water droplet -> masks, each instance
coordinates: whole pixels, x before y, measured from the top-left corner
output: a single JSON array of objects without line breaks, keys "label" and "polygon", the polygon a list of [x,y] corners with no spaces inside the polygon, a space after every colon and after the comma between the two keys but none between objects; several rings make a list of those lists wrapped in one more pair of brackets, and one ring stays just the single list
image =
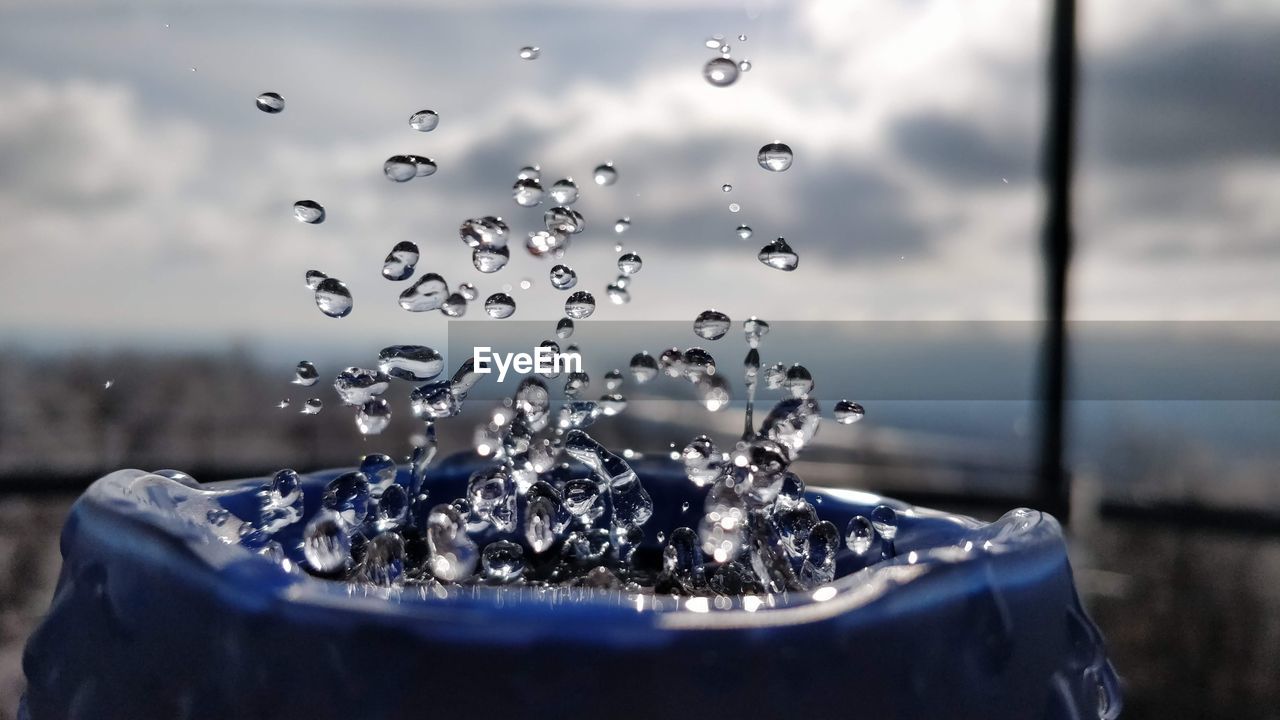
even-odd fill
[{"label": "water droplet", "polygon": [[310,270],[306,272],[305,281],[308,289],[315,291],[321,282],[328,277],[325,273],[317,270]]},{"label": "water droplet", "polygon": [[336,377],[334,384],[334,388],[343,403],[349,406],[359,406],[371,401],[377,396],[386,392],[390,384],[389,378],[380,371],[354,367],[347,367]]},{"label": "water droplet", "polygon": [[404,575],[405,549],[404,539],[398,534],[393,532],[381,532],[366,543],[362,560],[359,570],[359,578],[365,582],[378,587],[389,587],[400,584]]},{"label": "water droplet", "polygon": [[293,208],[294,214],[296,219],[302,222],[310,224],[320,224],[325,220],[326,216],[325,209],[317,202],[310,200],[301,200],[294,203]]},{"label": "water droplet", "polygon": [[464,579],[474,572],[479,556],[478,548],[466,533],[464,519],[455,507],[445,504],[434,506],[428,516],[426,536],[430,555],[429,560],[429,568],[433,576],[443,581],[454,582]]},{"label": "water droplet", "polygon": [[595,300],[591,293],[583,291],[578,291],[571,294],[567,300],[564,307],[566,315],[571,319],[578,320],[586,318],[590,316],[594,313],[596,306]]},{"label": "water droplet", "polygon": [[474,301],[479,297],[479,293],[472,283],[462,283],[458,288],[459,293],[468,301]]},{"label": "water droplet", "polygon": [[737,237],[742,240],[747,240],[752,236],[753,230],[748,226],[744,224],[738,226],[736,230]]},{"label": "water droplet", "polygon": [[728,332],[731,322],[730,317],[721,312],[712,309],[704,311],[698,315],[694,322],[693,329],[695,334],[704,339],[712,341],[720,339]]},{"label": "water droplet", "polygon": [[724,57],[717,57],[707,62],[703,70],[703,77],[712,85],[718,87],[725,87],[731,85],[739,78],[739,68],[732,60]]},{"label": "water droplet", "polygon": [[727,193],[731,192],[733,188],[731,184],[723,184],[721,188],[723,192]]},{"label": "water droplet", "polygon": [[300,411],[302,414],[309,415],[315,415],[320,413],[323,407],[323,404],[321,400],[317,398],[311,398],[306,401]]},{"label": "water droplet", "polygon": [[517,179],[512,189],[513,198],[517,204],[523,207],[533,207],[541,203],[545,195],[545,191],[537,179]]},{"label": "water droplet", "polygon": [[572,204],[578,200],[579,196],[579,190],[576,184],[570,177],[556,181],[550,188],[549,193],[554,202],[561,206],[567,206]]},{"label": "water droplet", "polygon": [[537,180],[541,180],[541,172],[539,166],[527,166],[520,169],[517,174],[517,179],[520,180],[526,179]]},{"label": "water droplet", "polygon": [[484,548],[481,559],[482,571],[486,580],[492,583],[501,584],[511,583],[519,579],[523,574],[525,566],[523,555],[523,549],[515,543],[505,540],[499,540],[488,545]]},{"label": "water droplet", "polygon": [[717,35],[707,39],[704,43],[704,46],[709,49],[713,49],[714,50],[719,49],[723,42],[723,36]]},{"label": "water droplet", "polygon": [[390,422],[392,412],[389,404],[384,398],[376,398],[360,406],[356,416],[356,424],[362,435],[373,435],[380,434]]},{"label": "water droplet", "polygon": [[604,376],[605,384],[606,389],[610,391],[616,391],[623,385],[623,377],[622,372],[618,369],[609,370]]},{"label": "water droplet", "polygon": [[729,204],[728,208],[731,213],[737,213],[741,210],[741,206],[735,202]]},{"label": "water droplet", "polygon": [[276,407],[279,409],[285,409],[289,407],[291,403],[290,398],[284,398],[277,403]]},{"label": "water droplet", "polygon": [[409,119],[409,124],[412,129],[421,132],[428,132],[435,129],[438,125],[439,117],[437,113],[429,109],[425,109],[416,112],[411,115]]},{"label": "water droplet", "polygon": [[763,168],[772,172],[783,172],[791,167],[793,160],[793,154],[791,148],[786,144],[775,142],[761,146],[757,156],[757,163]]},{"label": "water droplet", "polygon": [[814,382],[811,374],[803,365],[795,364],[788,369],[781,386],[794,398],[802,398],[811,393],[814,387]]},{"label": "water droplet", "polygon": [[585,228],[585,221],[581,214],[567,207],[557,206],[547,210],[544,214],[544,227],[551,233],[559,233],[564,235],[581,233]]},{"label": "water droplet", "polygon": [[627,401],[625,397],[620,394],[614,393],[601,396],[598,401],[598,405],[601,411],[604,416],[615,416],[624,411],[627,405]]},{"label": "water droplet", "polygon": [[396,155],[387,159],[384,164],[384,173],[386,177],[396,182],[406,182],[416,177],[418,172],[417,166],[409,156],[403,155]]},{"label": "water droplet", "polygon": [[540,48],[536,46],[525,46],[519,49],[519,57],[524,60],[528,61],[537,59],[540,55]]},{"label": "water droplet", "polygon": [[326,485],[322,498],[322,506],[326,509],[337,513],[343,523],[349,526],[355,526],[366,518],[371,494],[368,480],[362,472],[352,471],[337,476]]},{"label": "water droplet", "polygon": [[752,64],[749,60],[743,59],[738,64],[739,70],[742,72],[749,72],[752,68]]},{"label": "water droplet", "polygon": [[459,226],[459,236],[466,245],[471,248],[484,247],[505,247],[508,242],[509,227],[500,217],[490,216],[467,219]]},{"label": "water droplet", "polygon": [[799,257],[791,247],[786,243],[785,239],[781,237],[771,243],[763,247],[758,254],[759,261],[772,268],[787,271],[793,271],[798,267]]},{"label": "water droplet", "polygon": [[516,310],[515,300],[505,293],[493,293],[485,302],[485,312],[495,319],[504,319],[510,317]]},{"label": "water droplet", "polygon": [[482,273],[492,273],[497,272],[504,268],[510,259],[510,250],[505,247],[491,247],[483,246],[475,248],[472,253],[473,266]]},{"label": "water droplet", "polygon": [[643,262],[640,256],[634,253],[628,253],[619,257],[617,263],[620,272],[625,276],[633,276],[641,270]]},{"label": "water droplet", "polygon": [[387,280],[400,281],[409,278],[413,273],[420,256],[418,247],[414,242],[402,241],[395,245],[384,260],[384,265],[382,269],[382,274]]},{"label": "water droplet", "polygon": [[616,234],[621,234],[627,231],[631,225],[630,217],[625,217],[616,221],[614,227]]},{"label": "water droplet", "polygon": [[445,300],[441,307],[441,312],[445,315],[452,318],[462,317],[465,313],[467,308],[468,302],[465,296],[458,291],[449,295]]},{"label": "water droplet", "polygon": [[741,42],[743,42],[747,41],[747,36],[744,34],[739,34],[737,39]]},{"label": "water droplet", "polygon": [[351,293],[343,283],[335,278],[327,277],[320,281],[315,290],[314,299],[317,306],[325,315],[335,318],[346,317],[353,309],[353,299]]},{"label": "water droplet", "polygon": [[375,453],[363,456],[358,470],[363,473],[370,484],[371,492],[375,495],[380,495],[395,483],[397,475],[396,465],[392,458],[384,454]]},{"label": "water droplet", "polygon": [[885,505],[880,505],[873,509],[870,519],[873,526],[877,533],[887,541],[891,542],[895,539],[898,528],[898,520],[896,511]]},{"label": "water droplet", "polygon": [[571,337],[573,334],[575,327],[573,320],[566,318],[561,318],[558,322],[556,328],[556,334],[558,338],[565,339]]},{"label": "water droplet", "polygon": [[695,388],[699,401],[708,411],[717,412],[726,408],[732,400],[728,381],[721,375],[710,375],[698,379],[695,383]]},{"label": "water droplet", "polygon": [[444,362],[440,354],[430,347],[418,345],[395,345],[384,348],[379,352],[378,365],[380,371],[393,378],[420,382],[433,379],[443,370]]},{"label": "water droplet", "polygon": [[302,386],[307,387],[314,385],[318,380],[319,374],[314,364],[309,361],[300,361],[295,368],[295,376],[291,383]]},{"label": "water droplet", "polygon": [[573,287],[577,284],[577,275],[573,269],[563,264],[557,264],[550,269],[550,281],[553,287],[559,290],[567,290]]},{"label": "water droplet", "polygon": [[631,297],[629,292],[626,288],[625,277],[620,277],[617,281],[606,286],[606,295],[612,304],[617,305],[629,304]]},{"label": "water droplet", "polygon": [[330,574],[344,568],[350,557],[351,543],[343,522],[336,512],[329,511],[320,511],[308,522],[303,534],[303,553],[310,569],[322,574]]},{"label": "water droplet", "polygon": [[839,424],[852,424],[857,422],[863,418],[865,414],[865,410],[860,404],[845,399],[837,402],[832,413]]},{"label": "water droplet", "polygon": [[629,367],[631,373],[636,382],[641,384],[646,383],[656,377],[658,372],[658,363],[648,352],[641,352],[634,355],[630,360]]},{"label": "water droplet", "polygon": [[875,533],[871,522],[866,517],[859,515],[852,518],[847,525],[845,536],[846,545],[852,552],[859,556],[866,555],[875,539]]},{"label": "water droplet", "polygon": [[680,454],[681,459],[685,467],[688,478],[698,487],[706,487],[713,483],[719,476],[724,466],[724,456],[709,437],[705,435],[698,435],[683,450]]},{"label": "water droplet", "polygon": [[593,174],[593,178],[596,184],[602,186],[611,186],[617,181],[618,173],[611,163],[606,163],[596,167]]},{"label": "water droplet", "polygon": [[770,327],[767,322],[756,317],[752,316],[743,323],[743,332],[750,348],[758,348],[761,338],[768,334]]},{"label": "water droplet", "polygon": [[[270,114],[276,114],[282,112],[285,107],[285,102],[280,94],[273,92],[265,92],[256,97],[256,107],[263,112]],[[193,73],[196,70],[192,68]]]},{"label": "water droplet", "polygon": [[448,289],[447,284],[441,276],[435,273],[425,273],[415,283],[400,294],[398,301],[401,307],[410,312],[424,312],[440,309],[448,295]]}]

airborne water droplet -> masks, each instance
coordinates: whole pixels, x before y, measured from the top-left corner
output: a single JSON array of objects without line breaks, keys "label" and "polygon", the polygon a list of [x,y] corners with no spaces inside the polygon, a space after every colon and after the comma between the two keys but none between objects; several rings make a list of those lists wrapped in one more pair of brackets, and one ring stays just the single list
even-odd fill
[{"label": "airborne water droplet", "polygon": [[273,92],[265,92],[256,97],[256,105],[259,110],[269,114],[277,114],[283,111],[285,107],[285,102],[280,94]]},{"label": "airborne water droplet", "polygon": [[596,184],[602,186],[608,186],[612,185],[617,181],[618,173],[611,163],[607,163],[596,167],[593,174],[593,178]]},{"label": "airborne water droplet", "polygon": [[550,188],[549,193],[553,201],[562,206],[567,206],[572,204],[578,200],[579,196],[579,190],[575,182],[570,177],[556,181]]},{"label": "airborne water droplet", "polygon": [[544,197],[545,193],[540,183],[537,179],[530,179],[523,178],[517,179],[512,189],[513,198],[517,204],[523,207],[533,207],[541,203]]},{"label": "airborne water droplet", "polygon": [[793,154],[791,148],[786,144],[775,142],[761,146],[757,156],[757,163],[763,168],[772,172],[784,172],[793,164]]},{"label": "airborne water droplet", "polygon": [[573,320],[566,318],[562,318],[557,322],[556,335],[561,339],[566,339],[572,336],[575,328]]},{"label": "airborne water droplet", "polygon": [[334,278],[325,278],[316,287],[314,297],[317,307],[329,317],[338,318],[344,317],[351,312],[353,305],[353,299],[351,293],[342,282]]},{"label": "airborne water droplet", "polygon": [[439,118],[438,114],[432,110],[424,109],[412,114],[409,119],[409,124],[412,129],[421,132],[428,132],[435,129],[438,126]]},{"label": "airborne water droplet", "polygon": [[313,398],[306,401],[300,411],[302,414],[309,415],[315,415],[320,413],[323,408],[323,404],[321,400],[317,398]]},{"label": "airborne water droplet", "polygon": [[440,354],[430,347],[418,345],[395,345],[381,349],[378,358],[379,370],[390,377],[419,382],[430,380],[438,376],[444,367],[444,361]]},{"label": "airborne water droplet", "polygon": [[420,256],[418,247],[415,243],[408,241],[401,241],[395,245],[384,260],[382,274],[387,280],[400,281],[409,278],[413,273]]},{"label": "airborne water droplet", "polygon": [[328,277],[325,273],[317,270],[308,270],[305,276],[305,281],[308,289],[315,291],[321,282]]},{"label": "airborne water droplet", "polygon": [[448,295],[448,288],[444,279],[436,273],[425,273],[415,283],[400,294],[398,301],[400,306],[404,309],[411,312],[423,312],[435,310],[441,307]]},{"label": "airborne water droplet", "polygon": [[441,312],[445,315],[452,318],[461,317],[465,314],[467,308],[468,302],[467,298],[460,292],[456,292],[449,295],[441,306]]},{"label": "airborne water droplet", "polygon": [[723,192],[727,193],[731,192],[733,188],[731,184],[723,184],[721,188]]},{"label": "airborne water droplet", "polygon": [[740,240],[747,240],[752,236],[753,230],[748,226],[742,223],[735,231]]},{"label": "airborne water droplet", "polygon": [[525,46],[519,49],[519,57],[524,60],[536,60],[540,55],[540,48],[536,46]]},{"label": "airborne water droplet", "polygon": [[356,421],[359,431],[364,435],[373,435],[380,434],[389,424],[391,417],[391,409],[389,403],[384,398],[375,398],[361,406],[357,412]]},{"label": "airborne water droplet", "polygon": [[742,72],[749,72],[752,67],[752,63],[748,60],[744,59],[738,63],[739,70]]},{"label": "airborne water droplet", "polygon": [[852,424],[857,422],[863,418],[865,414],[865,410],[860,404],[845,399],[837,402],[834,408],[833,413],[834,417],[839,424]]},{"label": "airborne water droplet", "polygon": [[712,85],[718,87],[725,87],[734,83],[739,75],[739,68],[730,58],[718,57],[711,60],[704,66],[703,73],[704,78]]},{"label": "airborne water droplet", "polygon": [[319,375],[315,366],[312,362],[303,360],[297,364],[295,371],[295,376],[291,383],[306,387],[314,385],[318,380]]},{"label": "airborne water droplet", "polygon": [[629,217],[625,217],[616,221],[614,227],[615,233],[620,234],[624,233],[630,228],[631,222]]},{"label": "airborne water droplet", "polygon": [[639,272],[642,267],[642,260],[640,256],[634,253],[628,253],[619,257],[617,263],[620,272],[625,276],[632,276]]},{"label": "airborne water droplet", "polygon": [[294,214],[296,219],[302,222],[310,224],[318,224],[323,222],[326,217],[325,209],[317,202],[310,200],[301,200],[294,203],[293,208]]},{"label": "airborne water droplet", "polygon": [[506,247],[496,247],[482,246],[474,249],[472,255],[473,266],[482,273],[492,273],[500,271],[508,263],[510,256],[510,250]]},{"label": "airborne water droplet", "polygon": [[763,247],[758,254],[759,261],[772,268],[787,271],[793,271],[798,267],[799,257],[782,237]]},{"label": "airborne water droplet", "polygon": [[303,534],[303,553],[310,569],[322,574],[330,574],[344,567],[350,557],[351,542],[343,522],[337,513],[328,510],[317,513],[307,525]]},{"label": "airborne water droplet", "polygon": [[575,286],[577,282],[577,276],[575,271],[571,268],[562,264],[557,264],[550,269],[550,281],[553,287],[559,290],[567,290]]},{"label": "airborne water droplet", "polygon": [[637,383],[645,383],[656,377],[658,373],[658,363],[648,352],[639,352],[630,359],[629,367],[633,377]]},{"label": "airborne water droplet", "polygon": [[459,293],[468,301],[472,301],[478,299],[479,293],[472,283],[462,283],[458,288]]},{"label": "airborne water droplet", "polygon": [[504,319],[509,317],[516,311],[516,305],[514,300],[508,295],[504,293],[493,293],[485,302],[485,312],[495,319]]},{"label": "airborne water droplet", "polygon": [[869,550],[875,538],[874,529],[871,522],[864,516],[859,515],[852,518],[847,525],[845,536],[846,545],[852,552],[859,556],[865,555]]},{"label": "airborne water droplet", "polygon": [[409,156],[401,155],[396,155],[387,159],[384,164],[384,173],[388,179],[402,183],[412,179],[417,176],[417,166]]},{"label": "airborne water droplet", "polygon": [[741,209],[740,205],[735,202],[728,204],[728,208],[730,212],[735,213],[739,212]]},{"label": "airborne water droplet", "polygon": [[731,323],[729,316],[713,309],[700,313],[695,320],[693,327],[694,333],[703,339],[715,341],[721,338],[727,333]]},{"label": "airborne water droplet", "polygon": [[593,314],[596,307],[596,303],[594,298],[591,293],[583,291],[577,291],[570,295],[565,304],[565,313],[570,319],[578,320],[586,318]]}]

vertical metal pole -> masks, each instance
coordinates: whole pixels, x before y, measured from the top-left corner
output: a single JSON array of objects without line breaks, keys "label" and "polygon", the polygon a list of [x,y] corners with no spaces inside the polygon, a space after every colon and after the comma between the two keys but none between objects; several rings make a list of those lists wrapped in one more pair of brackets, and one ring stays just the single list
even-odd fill
[{"label": "vertical metal pole", "polygon": [[1067,332],[1066,327],[1068,270],[1072,248],[1071,225],[1071,189],[1076,79],[1076,0],[1052,0],[1052,19],[1048,66],[1048,97],[1043,165],[1046,199],[1044,226],[1045,306],[1046,313],[1042,349],[1041,401],[1042,405],[1039,485],[1037,495],[1040,506],[1065,521],[1069,507],[1069,476],[1064,460]]}]

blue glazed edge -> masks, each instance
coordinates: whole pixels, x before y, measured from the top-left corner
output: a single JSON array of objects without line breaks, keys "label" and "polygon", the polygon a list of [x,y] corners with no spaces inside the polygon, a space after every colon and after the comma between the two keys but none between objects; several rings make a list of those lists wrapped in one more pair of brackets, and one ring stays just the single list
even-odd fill
[{"label": "blue glazed edge", "polygon": [[[1076,598],[1060,526],[1051,516],[1028,510],[1013,511],[991,525],[913,507],[867,493],[841,490],[811,490],[821,516],[842,527],[848,518],[884,503],[899,509],[898,557],[837,579],[829,600],[794,593],[758,610],[676,610],[639,612],[608,595],[550,606],[544,600],[489,588],[444,599],[401,593],[349,593],[345,585],[290,572],[242,547],[220,541],[205,514],[213,505],[247,512],[263,478],[193,487],[142,471],[119,471],[97,481],[76,504],[63,534],[64,570],[50,615],[30,641],[24,662],[31,687],[32,707],[50,707],[32,718],[61,717],[56,708],[70,707],[57,659],[74,654],[60,629],[98,613],[121,632],[98,649],[110,656],[125,642],[131,625],[140,635],[150,632],[147,622],[168,621],[179,634],[193,621],[163,602],[163,590],[179,586],[205,599],[232,623],[249,618],[286,625],[304,634],[341,629],[350,642],[353,629],[392,634],[395,652],[460,648],[501,658],[519,658],[549,647],[621,657],[685,652],[691,646],[734,648],[770,663],[767,647],[794,639],[817,654],[860,656],[851,639],[888,637],[886,668],[898,668],[878,682],[878,692],[895,688],[918,705],[934,697],[956,717],[965,717],[960,685],[943,681],[954,669],[943,665],[937,677],[920,681],[921,658],[899,653],[914,646],[931,655],[953,654],[967,663],[977,642],[977,679],[992,686],[967,695],[997,702],[1010,693],[1022,699],[1013,717],[1115,717],[1119,710],[1119,688],[1097,632]],[[636,466],[659,507],[673,508],[695,491],[672,464],[641,462]],[[470,468],[464,460],[446,460],[427,482],[442,500],[458,495]],[[340,470],[304,476],[306,514],[314,512],[322,486]],[[940,626],[942,638],[922,636],[933,620],[950,616],[959,622]],[[716,696],[689,692],[690,709]],[[1030,681],[1042,691],[1012,692]],[[977,633],[957,626],[975,623]],[[97,588],[95,572],[107,576]],[[1022,616],[1044,619],[1015,623]],[[873,671],[860,685],[877,680]],[[1096,708],[1104,694],[1108,708]]]}]

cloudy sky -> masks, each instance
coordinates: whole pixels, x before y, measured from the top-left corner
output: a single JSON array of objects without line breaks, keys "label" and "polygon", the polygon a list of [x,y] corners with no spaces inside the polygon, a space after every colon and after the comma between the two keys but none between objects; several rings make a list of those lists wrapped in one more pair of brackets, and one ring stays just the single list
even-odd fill
[{"label": "cloudy sky", "polygon": [[[515,292],[521,319],[558,318],[561,298],[546,283],[547,263],[516,253],[506,271],[485,277],[474,270],[456,228],[467,217],[500,213],[522,237],[542,213],[514,206],[509,187],[521,165],[540,163],[548,182],[564,175],[580,181],[588,227],[569,254],[585,288],[600,294],[611,277],[617,239],[646,259],[628,306],[601,308],[601,319],[686,319],[704,306],[775,319],[1021,319],[1038,317],[1039,192],[1034,171],[1042,119],[1046,3],[1023,0],[823,0],[804,2],[602,3],[218,3],[10,2],[0,10],[0,274],[5,300],[0,333],[14,343],[51,347],[145,343],[205,347],[236,339],[253,346],[404,342],[403,333],[437,333],[444,318],[405,314],[393,302],[401,287],[379,277],[380,258],[400,239],[419,242],[426,268],[489,293],[531,277],[535,289]],[[1072,289],[1076,317],[1111,319],[1276,319],[1280,298],[1278,90],[1280,14],[1272,3],[1142,0],[1127,3],[1085,2],[1078,266]],[[356,297],[355,313],[337,322],[318,313],[301,279],[310,267],[344,279]],[[715,89],[700,77],[712,34],[727,36],[734,57],[754,65],[732,88]],[[437,175],[398,185],[381,176],[382,160],[396,153],[426,154],[440,163]],[[754,259],[763,241],[782,235],[801,253],[801,268],[791,275],[768,269]],[[755,166],[756,148],[778,138],[795,148],[795,166],[772,175]],[[329,220],[317,227],[295,222],[290,205],[303,197],[325,204]],[[407,115],[424,107],[440,113],[439,129],[423,135],[408,128]],[[274,117],[255,110],[252,98],[266,89],[283,94],[288,109]],[[591,185],[591,167],[612,160],[622,177],[613,188]],[[522,44],[542,48],[536,62],[518,59]],[[757,230],[746,243],[732,233],[741,221]],[[634,226],[619,239],[611,226],[624,215]]]}]

